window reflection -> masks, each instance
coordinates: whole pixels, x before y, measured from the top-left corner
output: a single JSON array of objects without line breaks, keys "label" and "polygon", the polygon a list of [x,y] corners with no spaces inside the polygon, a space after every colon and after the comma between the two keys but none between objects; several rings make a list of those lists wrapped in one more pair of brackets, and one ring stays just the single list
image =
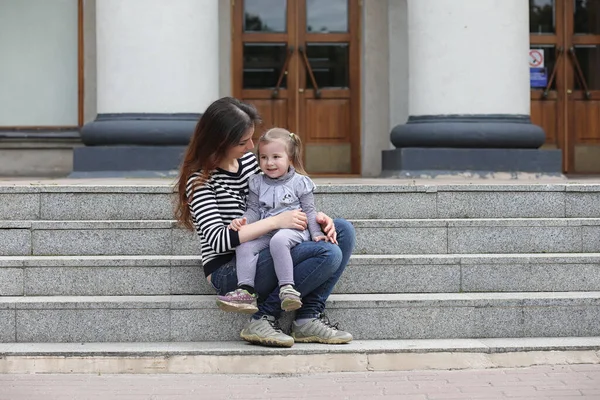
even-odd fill
[{"label": "window reflection", "polygon": [[600,34],[600,0],[574,0],[575,4],[574,7],[574,30],[576,34]]},{"label": "window reflection", "polygon": [[286,0],[244,0],[244,32],[286,32]]},{"label": "window reflection", "polygon": [[529,0],[530,22],[530,33],[537,34],[551,34],[555,33],[555,0]]},{"label": "window reflection", "polygon": [[[600,90],[600,74],[596,73],[600,70],[600,45],[584,45],[580,46],[575,46],[575,53],[580,65],[589,90]],[[575,87],[578,91],[584,89],[577,79],[575,81]]]},{"label": "window reflection", "polygon": [[306,6],[307,8],[307,32],[317,33],[340,32],[348,32],[348,0],[307,0]]},{"label": "window reflection", "polygon": [[[327,87],[330,88],[349,88],[349,51],[348,44],[344,43],[328,44],[330,43],[324,43],[320,44],[307,44],[306,54],[314,74],[317,85],[321,88]],[[307,71],[306,81],[309,88],[313,88],[313,86]]]},{"label": "window reflection", "polygon": [[[262,43],[264,44],[245,43],[243,50],[243,88],[248,89],[271,88],[275,87],[286,57],[286,44],[272,44]],[[285,88],[287,83],[285,75],[280,87]]]}]

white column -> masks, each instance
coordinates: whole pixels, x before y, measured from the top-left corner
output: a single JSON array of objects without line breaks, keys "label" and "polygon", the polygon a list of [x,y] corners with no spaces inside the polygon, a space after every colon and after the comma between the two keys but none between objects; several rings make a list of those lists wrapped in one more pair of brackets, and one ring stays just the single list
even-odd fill
[{"label": "white column", "polygon": [[219,96],[219,59],[218,0],[97,0],[96,5],[97,43],[97,108],[99,114],[112,113],[200,113]]},{"label": "white column", "polygon": [[529,14],[527,0],[409,0],[408,7],[409,42],[409,112],[411,116],[465,114],[511,114],[530,115],[529,71],[527,54],[529,47]]}]

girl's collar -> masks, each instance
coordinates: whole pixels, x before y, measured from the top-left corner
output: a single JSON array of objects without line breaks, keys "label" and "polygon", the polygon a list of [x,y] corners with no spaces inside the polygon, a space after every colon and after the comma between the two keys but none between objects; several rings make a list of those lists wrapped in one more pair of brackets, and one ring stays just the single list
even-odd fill
[{"label": "girl's collar", "polygon": [[277,178],[271,178],[264,174],[263,175],[265,182],[270,185],[279,185],[287,182],[293,177],[295,173],[295,169],[291,166],[290,166],[287,173]]}]

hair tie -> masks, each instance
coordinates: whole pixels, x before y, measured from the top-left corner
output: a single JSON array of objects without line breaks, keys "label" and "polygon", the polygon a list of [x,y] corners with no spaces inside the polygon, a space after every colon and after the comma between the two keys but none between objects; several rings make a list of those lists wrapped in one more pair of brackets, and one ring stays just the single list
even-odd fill
[{"label": "hair tie", "polygon": [[293,141],[294,140],[296,135],[292,132],[290,132],[289,137],[290,135],[290,139],[291,137]]}]

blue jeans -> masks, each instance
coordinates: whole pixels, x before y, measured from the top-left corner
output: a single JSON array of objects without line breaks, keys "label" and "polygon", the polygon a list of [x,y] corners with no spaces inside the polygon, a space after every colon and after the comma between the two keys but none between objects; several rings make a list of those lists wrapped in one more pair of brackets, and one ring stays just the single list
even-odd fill
[{"label": "blue jeans", "polygon": [[[339,246],[324,241],[318,242],[308,241],[298,244],[291,251],[294,268],[295,287],[301,293],[303,305],[296,313],[296,318],[316,318],[325,310],[325,303],[346,267],[355,245],[355,231],[353,225],[343,219],[334,219]],[[269,315],[279,318],[281,313],[278,282],[273,263],[269,249],[263,249],[259,256],[255,281],[255,288],[259,296],[259,311],[253,316],[257,319],[264,315]],[[232,261],[222,266],[211,274],[211,282],[218,294],[224,294],[237,288],[237,277],[234,257]]]}]

